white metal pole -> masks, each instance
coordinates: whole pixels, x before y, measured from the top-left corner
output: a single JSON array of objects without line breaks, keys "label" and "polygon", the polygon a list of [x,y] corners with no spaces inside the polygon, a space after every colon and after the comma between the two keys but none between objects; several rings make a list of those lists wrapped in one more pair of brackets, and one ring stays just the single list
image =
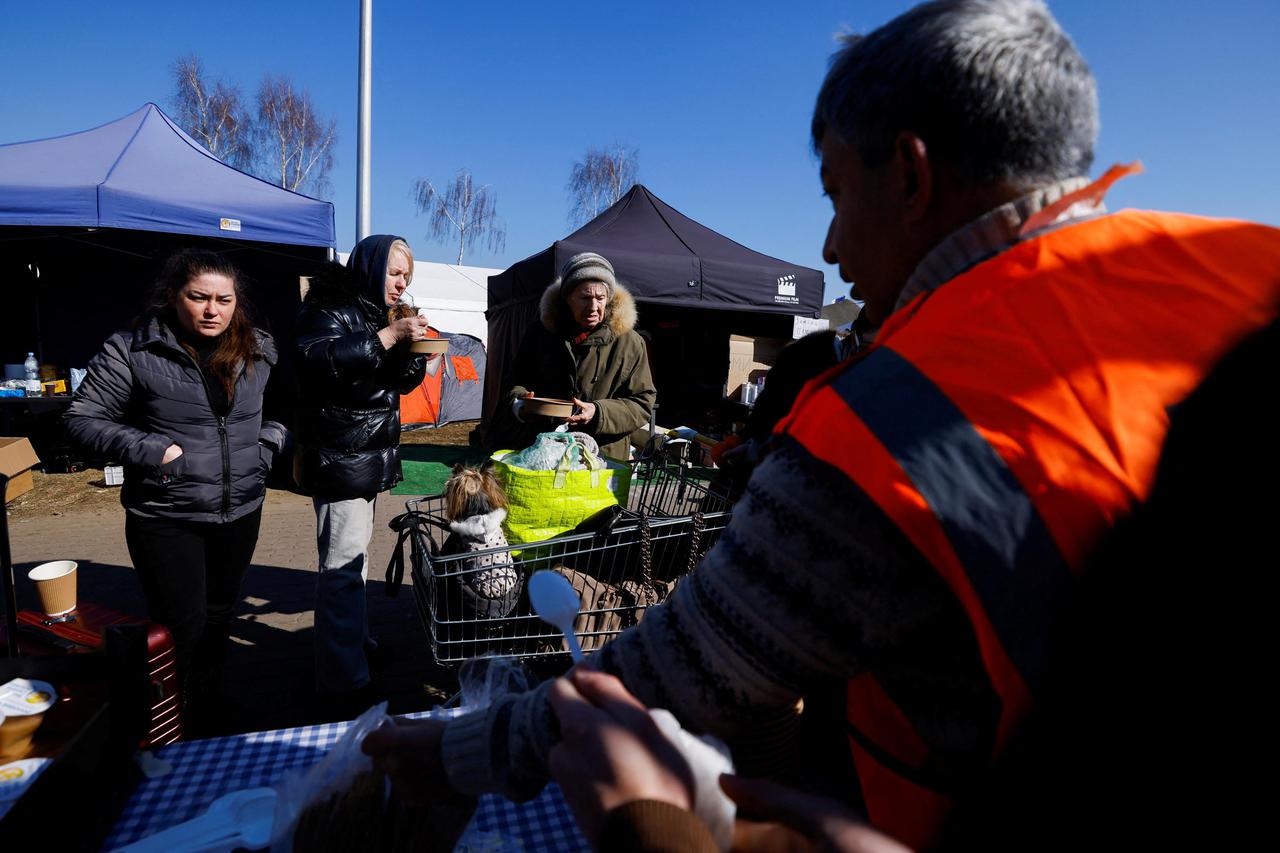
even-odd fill
[{"label": "white metal pole", "polygon": [[371,122],[372,0],[360,0],[359,84],[358,123],[357,226],[356,242],[371,234]]}]

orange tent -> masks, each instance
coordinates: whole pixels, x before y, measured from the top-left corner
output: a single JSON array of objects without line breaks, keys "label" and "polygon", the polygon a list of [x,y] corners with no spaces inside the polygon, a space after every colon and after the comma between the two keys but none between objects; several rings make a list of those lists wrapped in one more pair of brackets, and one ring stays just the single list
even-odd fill
[{"label": "orange tent", "polygon": [[421,384],[411,392],[400,396],[400,418],[404,427],[440,426],[453,422],[480,419],[486,358],[484,346],[480,340],[470,335],[445,333],[429,328],[429,337],[443,337],[449,340],[450,347],[433,373],[429,370]]}]

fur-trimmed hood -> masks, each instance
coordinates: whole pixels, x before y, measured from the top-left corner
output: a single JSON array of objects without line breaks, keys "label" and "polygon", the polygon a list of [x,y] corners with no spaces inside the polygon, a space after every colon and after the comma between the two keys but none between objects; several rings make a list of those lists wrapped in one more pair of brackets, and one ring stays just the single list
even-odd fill
[{"label": "fur-trimmed hood", "polygon": [[507,515],[506,509],[499,508],[485,514],[478,514],[467,518],[450,521],[449,526],[451,531],[461,537],[473,540],[482,540],[500,528]]},{"label": "fur-trimmed hood", "polygon": [[[607,343],[633,330],[637,324],[638,314],[634,298],[622,283],[612,287],[604,321],[588,338],[588,343]],[[554,334],[563,335],[576,327],[566,302],[560,297],[560,283],[557,278],[543,293],[540,303],[540,317],[542,325]],[[606,330],[608,334],[602,334],[602,330]]]}]

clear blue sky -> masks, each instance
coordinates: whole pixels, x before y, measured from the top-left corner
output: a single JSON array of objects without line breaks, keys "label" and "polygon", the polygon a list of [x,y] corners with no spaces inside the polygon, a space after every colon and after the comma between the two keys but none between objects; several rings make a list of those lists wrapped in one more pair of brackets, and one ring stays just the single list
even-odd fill
[{"label": "clear blue sky", "polygon": [[[620,142],[639,149],[641,180],[669,204],[754,249],[826,271],[828,299],[845,289],[819,255],[829,216],[807,140],[809,112],[839,30],[871,30],[912,4],[887,0],[644,3],[560,2],[445,3],[374,0],[373,230],[405,235],[422,258],[452,262],[451,248],[431,242],[409,196],[415,178],[444,182],[461,166],[494,188],[508,237],[504,253],[470,252],[465,263],[505,267],[567,233],[565,185],[571,164],[589,146]],[[1121,182],[1111,193],[1110,205],[1172,209],[1280,223],[1280,3],[1275,0],[1058,0],[1049,4],[1095,70],[1101,92],[1102,130],[1095,172],[1114,162],[1141,158],[1148,172]],[[169,108],[172,60],[189,51],[200,56],[212,74],[237,82],[250,97],[264,73],[283,73],[310,90],[320,110],[338,119],[340,137],[332,180],[340,251],[354,241],[358,0],[225,0],[213,3],[6,2],[0,42],[0,143],[68,133],[116,119],[150,100]]]}]

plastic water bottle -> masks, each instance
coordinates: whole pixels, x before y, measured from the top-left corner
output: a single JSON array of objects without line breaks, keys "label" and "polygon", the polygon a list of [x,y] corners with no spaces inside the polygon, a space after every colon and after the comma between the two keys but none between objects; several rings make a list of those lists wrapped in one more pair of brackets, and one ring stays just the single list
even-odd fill
[{"label": "plastic water bottle", "polygon": [[33,353],[29,352],[24,362],[24,367],[26,382],[26,396],[40,396],[41,392],[41,386],[39,370],[39,363],[35,358]]}]

